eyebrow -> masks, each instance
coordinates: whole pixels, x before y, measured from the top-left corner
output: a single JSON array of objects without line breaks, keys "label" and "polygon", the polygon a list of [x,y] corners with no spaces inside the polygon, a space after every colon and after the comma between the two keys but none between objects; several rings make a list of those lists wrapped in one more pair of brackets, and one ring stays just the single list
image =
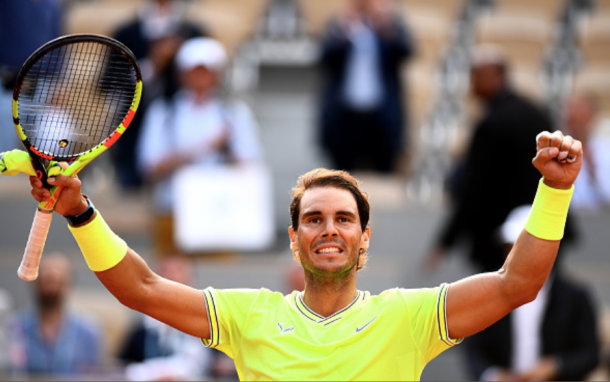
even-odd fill
[{"label": "eyebrow", "polygon": [[[336,215],[345,216],[347,216],[355,219],[357,216],[356,214],[350,211],[338,211],[337,210]],[[302,219],[305,219],[311,216],[319,215],[323,215],[321,211],[310,211],[302,214]]]}]

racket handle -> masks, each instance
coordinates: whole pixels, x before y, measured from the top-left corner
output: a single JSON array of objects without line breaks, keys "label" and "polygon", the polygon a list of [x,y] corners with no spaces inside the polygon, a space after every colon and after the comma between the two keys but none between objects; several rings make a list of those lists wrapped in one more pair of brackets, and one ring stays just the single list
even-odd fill
[{"label": "racket handle", "polygon": [[44,210],[39,208],[36,212],[26,247],[22,261],[18,271],[18,275],[22,280],[30,282],[35,280],[38,276],[38,270],[40,262],[53,214],[53,210]]}]

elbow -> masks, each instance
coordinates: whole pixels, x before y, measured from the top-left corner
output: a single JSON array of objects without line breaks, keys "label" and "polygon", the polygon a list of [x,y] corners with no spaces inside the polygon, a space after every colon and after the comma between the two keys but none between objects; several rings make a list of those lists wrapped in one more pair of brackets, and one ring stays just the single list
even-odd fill
[{"label": "elbow", "polygon": [[117,293],[115,293],[115,296],[119,302],[127,308],[141,312],[144,310],[147,305],[151,295],[152,286],[150,282],[145,282],[136,289],[131,289],[128,291]]},{"label": "elbow", "polygon": [[522,278],[518,279],[505,278],[505,290],[513,310],[521,306],[529,303],[535,300],[544,283],[536,280],[526,279]]}]

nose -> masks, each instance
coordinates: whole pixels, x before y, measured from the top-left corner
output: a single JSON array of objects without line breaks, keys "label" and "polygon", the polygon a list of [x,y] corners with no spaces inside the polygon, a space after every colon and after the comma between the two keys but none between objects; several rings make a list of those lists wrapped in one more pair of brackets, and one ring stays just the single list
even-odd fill
[{"label": "nose", "polygon": [[322,237],[334,237],[338,236],[338,232],[335,226],[333,219],[328,219],[325,224],[324,229],[322,233]]}]

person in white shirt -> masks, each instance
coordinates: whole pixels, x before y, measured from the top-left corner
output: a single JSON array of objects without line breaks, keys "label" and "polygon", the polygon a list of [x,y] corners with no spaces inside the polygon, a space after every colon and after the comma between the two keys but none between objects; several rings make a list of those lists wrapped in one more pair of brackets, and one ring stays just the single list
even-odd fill
[{"label": "person in white shirt", "polygon": [[257,138],[257,124],[249,107],[244,103],[234,100],[228,100],[221,95],[220,88],[223,71],[227,63],[227,55],[224,48],[218,41],[208,38],[193,38],[185,42],[178,51],[176,58],[181,88],[171,99],[160,98],[152,102],[144,118],[143,128],[137,146],[138,166],[145,179],[154,185],[154,209],[157,216],[154,230],[157,249],[160,253],[174,253],[178,251],[173,241],[171,213],[174,199],[172,188],[172,175],[186,165],[219,166],[229,163],[242,164],[261,162],[262,151]]},{"label": "person in white shirt", "polygon": [[582,171],[578,179],[575,183],[575,190],[572,203],[573,208],[577,210],[595,212],[603,210],[610,210],[610,152],[608,148],[610,144],[610,134],[604,135],[603,126],[598,120],[598,107],[594,96],[589,94],[575,94],[566,103],[564,112],[565,128],[568,134],[581,141],[586,149],[584,154]]}]

